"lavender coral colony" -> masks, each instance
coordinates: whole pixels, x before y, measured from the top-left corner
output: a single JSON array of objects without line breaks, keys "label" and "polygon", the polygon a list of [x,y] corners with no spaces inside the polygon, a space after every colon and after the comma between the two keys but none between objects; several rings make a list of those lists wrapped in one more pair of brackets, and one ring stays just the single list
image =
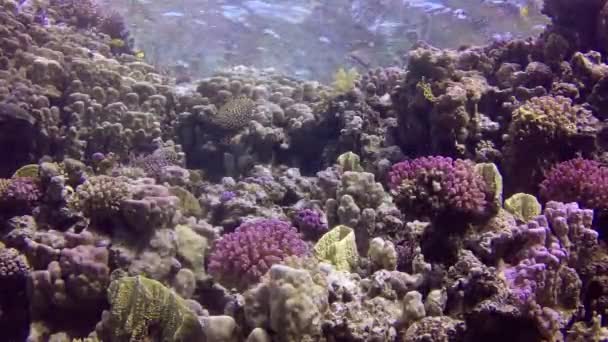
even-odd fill
[{"label": "lavender coral colony", "polygon": [[411,48],[407,67],[380,68],[361,74],[354,70],[339,73],[334,86],[291,78],[274,71],[246,67],[230,68],[179,89],[174,78],[134,54],[124,18],[95,1],[53,0],[48,2],[0,0],[0,279],[0,341],[276,341],[429,341],[448,342],[501,341],[608,341],[608,250],[606,243],[608,172],[606,143],[607,25],[608,1],[545,0],[544,13],[553,21],[539,37],[525,40],[502,39],[487,46],[442,50],[421,42]]}]

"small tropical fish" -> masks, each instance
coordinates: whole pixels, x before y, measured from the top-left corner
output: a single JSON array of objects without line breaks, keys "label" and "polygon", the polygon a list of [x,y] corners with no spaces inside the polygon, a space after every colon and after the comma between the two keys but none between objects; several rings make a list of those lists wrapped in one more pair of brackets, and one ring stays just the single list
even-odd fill
[{"label": "small tropical fish", "polygon": [[112,38],[109,44],[112,48],[121,48],[125,46],[125,43],[123,39],[118,38],[114,38],[113,40]]},{"label": "small tropical fish", "polygon": [[145,53],[141,50],[136,50],[134,54],[137,59],[142,60],[145,58]]},{"label": "small tropical fish", "polygon": [[525,5],[520,7],[519,12],[520,17],[524,18],[525,19],[529,17],[530,13],[530,9],[528,5]]}]

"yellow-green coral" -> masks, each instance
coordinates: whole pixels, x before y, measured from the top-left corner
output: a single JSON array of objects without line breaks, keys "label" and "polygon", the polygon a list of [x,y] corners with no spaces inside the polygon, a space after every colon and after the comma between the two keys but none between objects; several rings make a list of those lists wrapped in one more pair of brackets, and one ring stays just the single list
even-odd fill
[{"label": "yellow-green coral", "polygon": [[[108,332],[110,341],[123,341],[136,342],[148,340],[167,342],[173,342],[204,341],[202,328],[197,317],[184,300],[171,290],[167,288],[157,281],[140,276],[134,277],[124,277],[113,281],[110,285],[108,291],[108,298],[111,308],[107,323]],[[149,336],[150,332],[155,332],[155,336]]]},{"label": "yellow-green coral", "polygon": [[0,178],[0,196],[3,195],[8,188],[11,183],[11,180],[9,179]]},{"label": "yellow-green coral", "polygon": [[321,237],[314,247],[314,254],[316,258],[323,262],[329,263],[335,266],[337,270],[350,271],[356,266],[359,258],[353,229],[344,225],[340,225],[335,227]]},{"label": "yellow-green coral", "polygon": [[37,164],[29,164],[24,166],[23,166],[17,170],[15,172],[12,177],[12,178],[21,177],[38,178],[39,176],[39,165]]},{"label": "yellow-green coral", "polygon": [[590,112],[578,106],[572,105],[572,101],[568,98],[561,96],[544,96],[533,98],[527,101],[521,106],[513,112],[510,128],[510,134],[513,139],[520,139],[520,137],[529,137],[535,139],[553,139],[572,136],[579,130],[579,125],[586,129],[591,128],[597,121]]},{"label": "yellow-green coral", "polygon": [[491,192],[492,192],[495,204],[499,207],[502,205],[503,183],[502,175],[500,173],[497,167],[494,163],[479,163],[475,165],[476,172],[480,174],[484,180]]},{"label": "yellow-green coral", "polygon": [[514,215],[515,218],[521,221],[526,222],[541,214],[541,205],[538,201],[535,196],[528,194],[522,193],[518,193],[513,195],[509,198],[505,200],[504,207],[507,211]]},{"label": "yellow-green coral", "polygon": [[334,80],[332,84],[333,91],[335,95],[339,95],[344,94],[350,91],[355,87],[357,79],[359,78],[359,74],[355,68],[351,68],[351,69],[347,71],[343,68],[340,68],[334,75]]},{"label": "yellow-green coral", "polygon": [[430,83],[426,81],[424,77],[416,84],[416,88],[423,92],[422,93],[425,99],[431,102],[435,102],[436,98],[433,93],[432,88]]},{"label": "yellow-green coral", "polygon": [[343,172],[350,171],[360,172],[363,171],[360,162],[360,157],[356,154],[350,151],[339,156],[337,160],[338,165],[340,166]]},{"label": "yellow-green coral", "polygon": [[169,190],[171,194],[179,198],[180,208],[183,214],[187,216],[191,216],[200,217],[202,214],[202,209],[198,200],[194,195],[187,190],[181,187],[177,186],[172,186]]}]

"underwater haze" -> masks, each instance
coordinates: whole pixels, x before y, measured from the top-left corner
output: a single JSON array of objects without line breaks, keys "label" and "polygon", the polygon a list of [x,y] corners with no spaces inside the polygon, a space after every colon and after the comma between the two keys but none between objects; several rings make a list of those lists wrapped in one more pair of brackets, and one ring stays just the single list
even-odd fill
[{"label": "underwater haze", "polygon": [[205,0],[156,1],[152,0],[106,0],[106,7],[116,10],[124,16],[139,48],[146,52],[149,61],[178,71],[186,76],[206,76],[219,68],[243,64],[260,68],[270,68],[299,78],[325,80],[340,67],[354,66],[365,69],[381,66],[402,65],[406,62],[407,51],[420,39],[442,48],[455,48],[462,45],[481,44],[496,40],[537,35],[548,21],[540,13],[539,0],[431,0],[427,1],[415,0],[273,0],[227,1]]},{"label": "underwater haze", "polygon": [[197,0],[0,0],[0,342],[608,342],[608,0],[350,0],[205,1]]}]

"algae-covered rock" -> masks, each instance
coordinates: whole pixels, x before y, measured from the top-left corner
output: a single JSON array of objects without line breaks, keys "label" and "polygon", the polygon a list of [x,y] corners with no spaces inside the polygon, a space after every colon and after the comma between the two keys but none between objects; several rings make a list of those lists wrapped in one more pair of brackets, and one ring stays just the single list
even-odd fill
[{"label": "algae-covered rock", "polygon": [[505,201],[504,206],[505,209],[512,214],[513,214],[516,219],[523,222],[527,222],[537,216],[541,214],[541,205],[538,201],[535,196],[528,194],[522,193],[518,193],[513,195]]},{"label": "algae-covered rock", "polygon": [[339,225],[323,235],[314,247],[314,254],[320,261],[329,263],[335,266],[337,270],[346,271],[351,271],[358,261],[359,257],[357,249],[354,231],[349,227],[343,225]]},{"label": "algae-covered rock", "polygon": [[[261,282],[244,293],[244,311],[246,322],[250,328],[260,328],[273,333],[272,341],[283,342],[321,341],[321,328],[323,321],[323,315],[328,307],[328,286],[321,279],[312,275],[308,270],[294,268],[284,265],[275,264],[270,269]],[[259,333],[257,341],[264,341],[264,333]]]},{"label": "algae-covered rock", "polygon": [[177,225],[175,229],[177,238],[177,252],[180,259],[185,265],[193,270],[198,277],[204,276],[205,253],[208,251],[209,245],[206,238],[198,234],[187,225]]},{"label": "algae-covered rock", "polygon": [[380,237],[377,237],[371,240],[370,245],[368,252],[368,256],[371,262],[376,269],[396,270],[397,266],[398,259],[398,255],[394,245],[391,241],[385,240]]},{"label": "algae-covered rock", "polygon": [[193,216],[198,217],[202,216],[202,209],[197,198],[191,193],[187,190],[182,187],[174,186],[168,189],[172,195],[178,197],[179,201],[179,206],[183,214],[187,216]]},{"label": "algae-covered rock", "polygon": [[128,341],[133,342],[146,340],[168,342],[191,342],[204,341],[204,335],[202,327],[197,317],[184,300],[175,293],[157,281],[140,276],[134,277],[124,277],[113,281],[110,285],[108,291],[108,299],[111,307],[109,314],[103,322],[104,330],[104,341],[110,342],[117,341]]}]

